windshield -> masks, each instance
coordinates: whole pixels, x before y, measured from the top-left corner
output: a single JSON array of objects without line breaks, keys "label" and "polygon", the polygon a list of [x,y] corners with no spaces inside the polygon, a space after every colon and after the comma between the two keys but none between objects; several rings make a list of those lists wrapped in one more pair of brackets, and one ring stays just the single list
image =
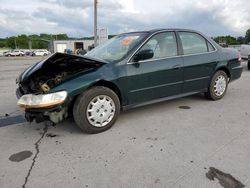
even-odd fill
[{"label": "windshield", "polygon": [[103,44],[94,49],[86,54],[85,56],[104,60],[110,62],[116,62],[121,60],[126,57],[126,56],[130,51],[132,49],[138,44],[139,44],[146,34],[147,33],[135,33],[131,34],[126,34],[117,36],[109,40]]}]

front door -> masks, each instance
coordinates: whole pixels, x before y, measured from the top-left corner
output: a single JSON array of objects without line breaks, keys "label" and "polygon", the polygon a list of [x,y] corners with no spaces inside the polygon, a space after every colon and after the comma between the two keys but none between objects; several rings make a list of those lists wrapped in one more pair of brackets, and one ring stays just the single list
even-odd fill
[{"label": "front door", "polygon": [[183,82],[183,58],[178,56],[177,43],[175,32],[163,32],[155,35],[147,42],[143,46],[137,53],[141,51],[150,49],[154,51],[154,56],[150,59],[149,59],[135,63],[133,61],[126,65],[127,67],[127,74],[128,98],[130,104],[135,104],[144,102],[148,102],[151,100],[167,97],[175,95],[180,94]]}]

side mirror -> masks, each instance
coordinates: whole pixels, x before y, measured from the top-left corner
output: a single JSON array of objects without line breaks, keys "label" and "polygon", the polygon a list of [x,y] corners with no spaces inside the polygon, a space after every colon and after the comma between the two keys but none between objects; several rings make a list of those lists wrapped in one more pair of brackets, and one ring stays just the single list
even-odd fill
[{"label": "side mirror", "polygon": [[154,54],[153,50],[149,49],[144,49],[146,50],[143,50],[139,52],[135,55],[133,60],[135,61],[133,62],[138,62],[143,60],[147,60],[148,59],[153,58]]}]

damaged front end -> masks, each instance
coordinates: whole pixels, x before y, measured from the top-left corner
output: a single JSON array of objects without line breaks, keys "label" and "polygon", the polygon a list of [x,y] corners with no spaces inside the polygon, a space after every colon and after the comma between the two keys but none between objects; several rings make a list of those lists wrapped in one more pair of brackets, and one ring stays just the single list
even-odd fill
[{"label": "damaged front end", "polygon": [[18,99],[19,97],[18,104],[20,107],[25,109],[25,116],[27,121],[31,122],[35,120],[38,123],[45,121],[50,121],[56,124],[62,121],[67,118],[71,110],[73,99],[67,92],[67,88],[61,89],[57,91],[56,87],[78,76],[94,70],[106,62],[102,62],[80,56],[69,55],[65,54],[57,53],[44,60],[30,67],[21,74],[17,80],[18,88],[16,92]]}]

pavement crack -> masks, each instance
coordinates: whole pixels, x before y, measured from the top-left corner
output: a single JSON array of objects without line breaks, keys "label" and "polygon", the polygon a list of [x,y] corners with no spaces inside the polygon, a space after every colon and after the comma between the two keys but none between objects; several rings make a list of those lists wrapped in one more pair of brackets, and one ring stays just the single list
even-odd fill
[{"label": "pavement crack", "polygon": [[39,147],[42,140],[45,136],[46,132],[47,134],[48,127],[46,124],[44,128],[43,127],[43,132],[41,136],[34,145],[35,145],[36,152],[32,160],[32,163],[27,174],[25,178],[25,181],[23,185],[22,184],[22,188],[26,188],[26,184],[27,184],[33,168],[35,166],[36,160],[38,156],[38,155],[40,152]]}]

